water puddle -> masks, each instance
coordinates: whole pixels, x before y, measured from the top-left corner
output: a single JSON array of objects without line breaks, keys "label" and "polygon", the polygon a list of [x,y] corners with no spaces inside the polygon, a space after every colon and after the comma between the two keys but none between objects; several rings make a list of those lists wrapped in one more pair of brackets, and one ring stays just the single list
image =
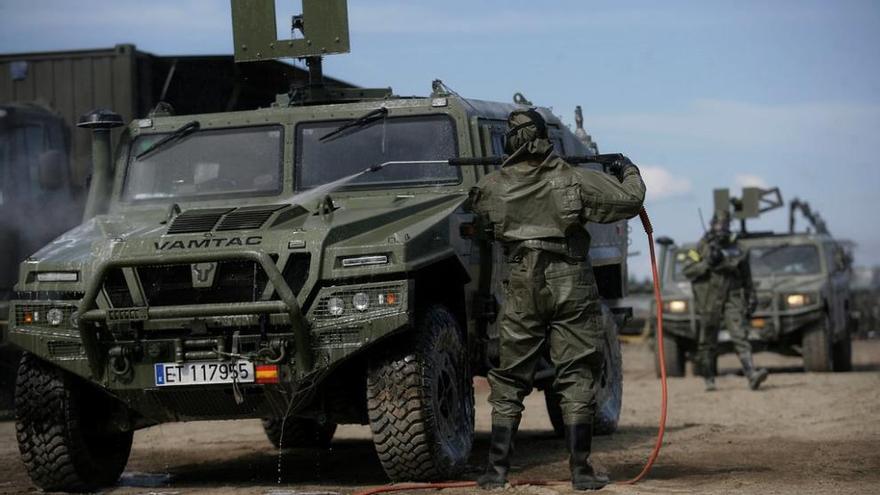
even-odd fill
[{"label": "water puddle", "polygon": [[173,476],[169,473],[152,473],[130,472],[124,472],[121,476],[118,482],[118,486],[131,487],[150,488],[166,486],[170,484]]},{"label": "water puddle", "polygon": [[340,495],[340,492],[328,491],[315,491],[283,490],[279,490],[275,489],[264,493],[264,495]]}]

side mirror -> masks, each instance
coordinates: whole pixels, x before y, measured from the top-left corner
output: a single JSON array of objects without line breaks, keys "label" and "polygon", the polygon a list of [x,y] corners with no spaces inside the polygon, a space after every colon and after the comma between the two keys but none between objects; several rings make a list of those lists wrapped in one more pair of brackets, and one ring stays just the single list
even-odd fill
[{"label": "side mirror", "polygon": [[67,162],[66,155],[62,152],[58,150],[48,150],[40,154],[38,158],[38,169],[39,183],[42,190],[49,191],[53,191],[61,188],[65,182],[64,178],[67,170],[66,164]]}]

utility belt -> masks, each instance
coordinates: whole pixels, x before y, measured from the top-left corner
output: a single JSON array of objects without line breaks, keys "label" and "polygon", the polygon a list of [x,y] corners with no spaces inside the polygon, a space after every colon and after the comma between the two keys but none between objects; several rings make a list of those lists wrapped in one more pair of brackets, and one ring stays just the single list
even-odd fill
[{"label": "utility belt", "polygon": [[588,246],[580,246],[576,243],[569,242],[567,239],[529,239],[531,240],[515,241],[504,243],[504,253],[508,262],[519,262],[530,251],[540,251],[557,255],[570,263],[579,263],[587,260]]}]

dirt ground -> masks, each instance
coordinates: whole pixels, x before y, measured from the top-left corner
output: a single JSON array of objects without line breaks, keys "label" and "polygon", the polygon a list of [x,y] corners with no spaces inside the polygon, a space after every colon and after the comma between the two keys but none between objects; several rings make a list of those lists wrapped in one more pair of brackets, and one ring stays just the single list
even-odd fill
[{"label": "dirt ground", "polygon": [[[798,359],[760,353],[757,364],[769,367],[773,373],[760,392],[749,392],[742,377],[734,375],[736,360],[731,356],[722,357],[721,368],[728,373],[719,380],[719,392],[706,394],[697,378],[670,380],[668,428],[663,451],[648,480],[635,486],[617,485],[606,487],[606,493],[751,493],[774,494],[880,493],[880,340],[855,342],[856,372],[840,374],[803,373]],[[257,421],[172,424],[137,432],[131,459],[119,485],[107,491],[116,494],[174,494],[205,493],[329,495],[351,493],[386,482],[370,443],[368,427],[341,427],[328,452],[285,452],[282,456],[269,445]],[[594,460],[617,481],[637,474],[652,447],[658,419],[659,390],[649,349],[643,344],[624,345],[625,374],[624,403],[619,432],[596,441]],[[512,475],[513,479],[565,479],[567,475],[563,441],[552,437],[540,393],[530,395]],[[0,422],[0,494],[34,492],[18,458],[13,422]],[[481,380],[477,388],[477,435],[469,479],[474,479],[486,455],[489,412],[486,404],[487,386]],[[545,495],[572,492],[568,485],[546,487],[525,485],[506,492]],[[481,492],[473,489],[449,490],[450,495]]]}]

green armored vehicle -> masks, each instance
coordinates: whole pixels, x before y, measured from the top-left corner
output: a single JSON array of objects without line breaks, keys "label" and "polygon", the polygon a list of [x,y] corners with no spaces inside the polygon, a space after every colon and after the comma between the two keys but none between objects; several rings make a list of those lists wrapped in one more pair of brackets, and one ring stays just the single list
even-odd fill
[{"label": "green armored vehicle", "polygon": [[[395,98],[389,90],[329,89],[320,84],[320,54],[348,50],[345,1],[303,0],[304,15],[293,20],[305,37],[295,40],[275,40],[273,1],[233,1],[237,57],[249,59],[291,55],[306,56],[314,77],[312,84],[280,96],[274,107],[250,111],[138,119],[128,124],[111,160],[109,130],[124,123],[112,112],[100,111],[84,116],[80,126],[93,129],[94,171],[85,223],[56,239],[23,262],[11,309],[9,341],[26,352],[19,369],[16,399],[17,435],[25,466],[34,482],[46,490],[87,490],[114,483],[127,462],[134,430],[172,421],[260,418],[275,447],[323,447],[330,441],[338,424],[370,424],[380,464],[393,481],[449,478],[466,464],[474,438],[473,376],[484,374],[497,356],[496,317],[505,276],[500,248],[482,241],[462,204],[471,188],[491,167],[450,167],[448,158],[501,155],[507,114],[519,105],[463,99],[436,80],[429,97]],[[622,223],[590,226],[596,277],[608,307],[625,295],[627,227]],[[617,313],[605,308],[606,375],[599,399],[598,430],[614,431],[620,411],[621,376]],[[560,153],[588,155],[591,151],[548,110],[541,109]],[[535,375],[553,413],[552,372],[548,366]],[[265,27],[268,39],[256,39],[240,23]]]},{"label": "green armored vehicle", "polygon": [[[782,200],[778,189],[744,188],[742,198],[729,198],[728,190],[716,190],[716,209],[723,205],[732,204],[734,218],[741,219],[741,230],[738,235],[743,247],[749,250],[749,260],[758,306],[750,321],[749,340],[755,352],[770,351],[793,356],[802,356],[806,371],[847,371],[851,369],[850,267],[851,259],[844,242],[834,239],[819,216],[810,210],[807,204],[796,199],[790,203],[790,227],[788,233],[750,232],[745,229],[745,220],[782,206]],[[662,274],[664,344],[667,372],[670,376],[684,376],[686,360],[695,352],[700,318],[694,312],[691,284],[682,272],[687,253],[695,244],[676,245],[670,238],[660,238]],[[796,232],[794,216],[800,210],[810,221],[813,231]],[[719,353],[734,352],[729,335],[723,324],[719,337]]]}]

